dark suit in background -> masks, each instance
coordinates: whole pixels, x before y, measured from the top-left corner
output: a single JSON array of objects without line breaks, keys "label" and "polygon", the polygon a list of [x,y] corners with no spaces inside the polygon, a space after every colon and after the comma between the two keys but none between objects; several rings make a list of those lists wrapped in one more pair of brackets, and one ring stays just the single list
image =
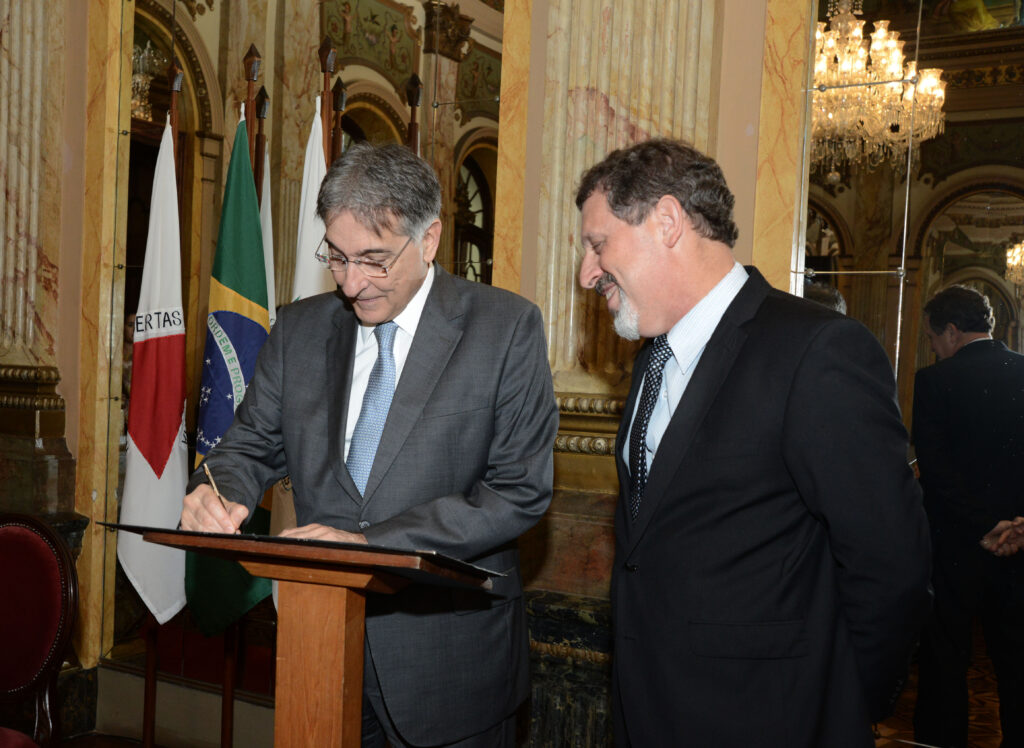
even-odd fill
[{"label": "dark suit in background", "polygon": [[967,670],[971,657],[973,620],[979,616],[998,682],[1004,748],[1024,746],[1024,555],[998,558],[978,543],[999,522],[1024,513],[1024,358],[998,341],[983,338],[962,346],[951,356],[917,372],[914,391],[913,436],[933,537],[935,614],[924,635],[921,647],[919,697],[915,724],[918,740],[941,746],[966,746],[968,718]]},{"label": "dark suit in background", "polygon": [[[880,345],[862,325],[816,304],[773,290],[753,267],[745,279],[730,250],[737,233],[732,218],[733,198],[716,163],[686,144],[659,139],[614,152],[584,175],[576,198],[583,217],[582,285],[606,296],[621,336],[680,339],[678,356],[692,355],[687,345],[704,346],[676,408],[664,379],[658,399],[672,415],[659,442],[644,447],[653,456],[635,519],[629,509],[633,469],[621,447],[642,413],[637,405],[653,345],[640,349],[615,451],[621,490],[615,521],[616,547],[611,594],[614,631],[613,706],[617,748],[696,746],[711,748],[866,748],[874,745],[870,723],[884,716],[898,693],[914,641],[928,609],[929,544],[919,488],[907,463],[907,439],[896,404],[893,370]],[[693,363],[679,361],[680,376],[683,383]]]}]

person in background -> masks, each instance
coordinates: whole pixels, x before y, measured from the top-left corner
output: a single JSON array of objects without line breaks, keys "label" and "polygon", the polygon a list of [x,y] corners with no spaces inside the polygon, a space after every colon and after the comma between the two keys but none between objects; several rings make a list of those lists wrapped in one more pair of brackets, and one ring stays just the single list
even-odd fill
[{"label": "person in background", "polygon": [[916,740],[937,746],[963,748],[968,745],[968,714],[967,671],[971,660],[974,620],[979,617],[998,685],[1003,748],[1024,747],[1024,553],[1024,487],[1020,481],[1024,464],[1024,358],[992,338],[994,319],[988,298],[971,288],[955,285],[936,294],[924,307],[924,330],[939,361],[918,371],[915,378],[912,435],[932,532],[935,608],[922,636],[919,657],[918,697],[914,717]]}]

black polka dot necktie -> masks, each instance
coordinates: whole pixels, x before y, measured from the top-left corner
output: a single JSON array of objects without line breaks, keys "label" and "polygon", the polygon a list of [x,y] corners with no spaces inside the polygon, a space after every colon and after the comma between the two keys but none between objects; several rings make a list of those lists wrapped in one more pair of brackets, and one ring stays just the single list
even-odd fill
[{"label": "black polka dot necktie", "polygon": [[649,421],[660,392],[664,365],[673,354],[666,337],[663,333],[653,340],[645,374],[641,398],[631,428],[629,440],[630,498],[629,508],[633,521],[637,518],[647,479],[646,440]]}]

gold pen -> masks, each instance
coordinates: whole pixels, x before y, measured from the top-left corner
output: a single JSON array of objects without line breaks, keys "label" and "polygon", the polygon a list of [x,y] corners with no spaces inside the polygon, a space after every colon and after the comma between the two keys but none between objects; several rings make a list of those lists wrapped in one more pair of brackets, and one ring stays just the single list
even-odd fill
[{"label": "gold pen", "polygon": [[226,501],[220,492],[212,475],[205,461],[203,464],[204,471],[210,483],[210,484],[225,510],[229,511]]}]

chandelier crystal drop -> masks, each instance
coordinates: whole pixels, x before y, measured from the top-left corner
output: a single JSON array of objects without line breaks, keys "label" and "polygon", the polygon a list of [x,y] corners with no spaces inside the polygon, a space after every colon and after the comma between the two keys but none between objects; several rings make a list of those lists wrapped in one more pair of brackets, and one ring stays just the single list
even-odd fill
[{"label": "chandelier crystal drop", "polygon": [[907,149],[912,148],[916,157],[920,143],[943,132],[945,88],[940,69],[917,70],[915,61],[905,62],[899,32],[889,30],[889,20],[875,20],[872,32],[866,38],[863,21],[856,18],[861,12],[861,3],[854,0],[830,0],[828,22],[817,23],[814,79],[811,158],[813,170],[826,175],[830,181],[838,181],[841,172],[853,166],[865,167],[870,171],[888,161],[897,172],[905,168]]}]

